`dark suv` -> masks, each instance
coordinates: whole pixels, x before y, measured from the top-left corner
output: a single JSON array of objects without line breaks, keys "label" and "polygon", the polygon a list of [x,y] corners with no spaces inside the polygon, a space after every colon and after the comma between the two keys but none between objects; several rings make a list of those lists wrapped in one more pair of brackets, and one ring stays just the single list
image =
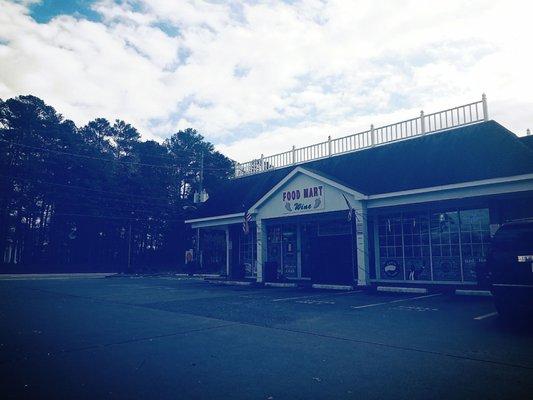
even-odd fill
[{"label": "dark suv", "polygon": [[491,277],[492,288],[496,309],[502,317],[517,317],[530,318],[533,310],[533,219],[526,219],[507,223],[502,225],[495,234],[492,241],[488,259],[488,266]]}]

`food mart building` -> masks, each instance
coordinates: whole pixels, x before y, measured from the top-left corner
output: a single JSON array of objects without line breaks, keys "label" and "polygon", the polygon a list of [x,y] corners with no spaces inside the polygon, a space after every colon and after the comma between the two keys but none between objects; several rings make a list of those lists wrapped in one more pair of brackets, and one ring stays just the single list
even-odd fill
[{"label": "food mart building", "polygon": [[[219,188],[187,223],[198,230],[202,268],[235,278],[246,278],[260,282],[285,281],[357,285],[367,285],[388,282],[393,283],[473,285],[478,284],[478,272],[483,269],[491,236],[503,221],[533,216],[533,137],[518,137],[496,122],[487,120],[485,111],[479,121],[458,121],[451,129],[409,133],[396,138],[388,126],[360,134],[363,142],[362,148],[348,151],[340,147],[342,154],[335,155],[335,144],[330,141],[320,144],[329,154],[319,159],[297,163],[299,148],[283,154],[297,162],[285,167],[275,168],[261,159],[245,165],[248,169]],[[245,235],[242,228],[245,210],[251,215],[250,233]],[[348,222],[348,202],[355,212],[355,223]]]}]

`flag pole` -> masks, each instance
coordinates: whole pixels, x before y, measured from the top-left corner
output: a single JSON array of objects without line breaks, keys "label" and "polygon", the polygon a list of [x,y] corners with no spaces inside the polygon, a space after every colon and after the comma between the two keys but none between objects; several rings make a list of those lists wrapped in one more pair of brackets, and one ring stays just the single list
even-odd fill
[{"label": "flag pole", "polygon": [[357,254],[358,248],[357,250],[356,231],[357,227],[356,225],[357,215],[354,209],[346,196],[343,192],[342,195],[348,207],[348,220],[350,223],[351,239],[351,243],[352,269],[351,267],[352,273],[352,281],[354,284],[357,282],[355,274],[355,267],[358,262],[357,258]]}]

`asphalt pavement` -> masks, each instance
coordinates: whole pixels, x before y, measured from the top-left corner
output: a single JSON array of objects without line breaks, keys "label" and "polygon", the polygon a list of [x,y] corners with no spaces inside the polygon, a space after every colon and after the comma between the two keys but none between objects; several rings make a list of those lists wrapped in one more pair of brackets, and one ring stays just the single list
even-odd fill
[{"label": "asphalt pavement", "polygon": [[530,326],[520,323],[511,325],[498,318],[490,298],[459,296],[441,293],[417,294],[378,293],[364,290],[345,292],[290,288],[265,288],[217,285],[193,278],[173,277],[78,277],[74,278],[0,280],[0,386],[2,398],[49,399],[334,399],[423,399],[434,398],[479,399],[530,398],[533,391],[533,332]]}]

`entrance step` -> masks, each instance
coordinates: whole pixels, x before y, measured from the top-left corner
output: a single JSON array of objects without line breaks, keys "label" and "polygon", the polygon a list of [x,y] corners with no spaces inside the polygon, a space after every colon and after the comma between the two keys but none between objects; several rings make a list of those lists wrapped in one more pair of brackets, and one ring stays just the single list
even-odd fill
[{"label": "entrance step", "polygon": [[456,295],[471,296],[485,296],[489,297],[493,295],[492,294],[491,292],[487,290],[476,290],[460,289],[456,289],[455,292]]},{"label": "entrance step", "polygon": [[353,286],[348,285],[344,285],[324,284],[312,284],[312,288],[317,289],[339,290],[343,290],[347,291],[355,289],[353,287]]},{"label": "entrance step", "polygon": [[289,288],[293,288],[297,287],[297,284],[295,283],[277,282],[265,282],[264,285],[268,287],[278,287]]},{"label": "entrance step", "polygon": [[385,286],[378,286],[377,289],[378,292],[383,292],[404,293],[411,293],[424,294],[428,293],[428,289],[426,288],[403,287]]}]

